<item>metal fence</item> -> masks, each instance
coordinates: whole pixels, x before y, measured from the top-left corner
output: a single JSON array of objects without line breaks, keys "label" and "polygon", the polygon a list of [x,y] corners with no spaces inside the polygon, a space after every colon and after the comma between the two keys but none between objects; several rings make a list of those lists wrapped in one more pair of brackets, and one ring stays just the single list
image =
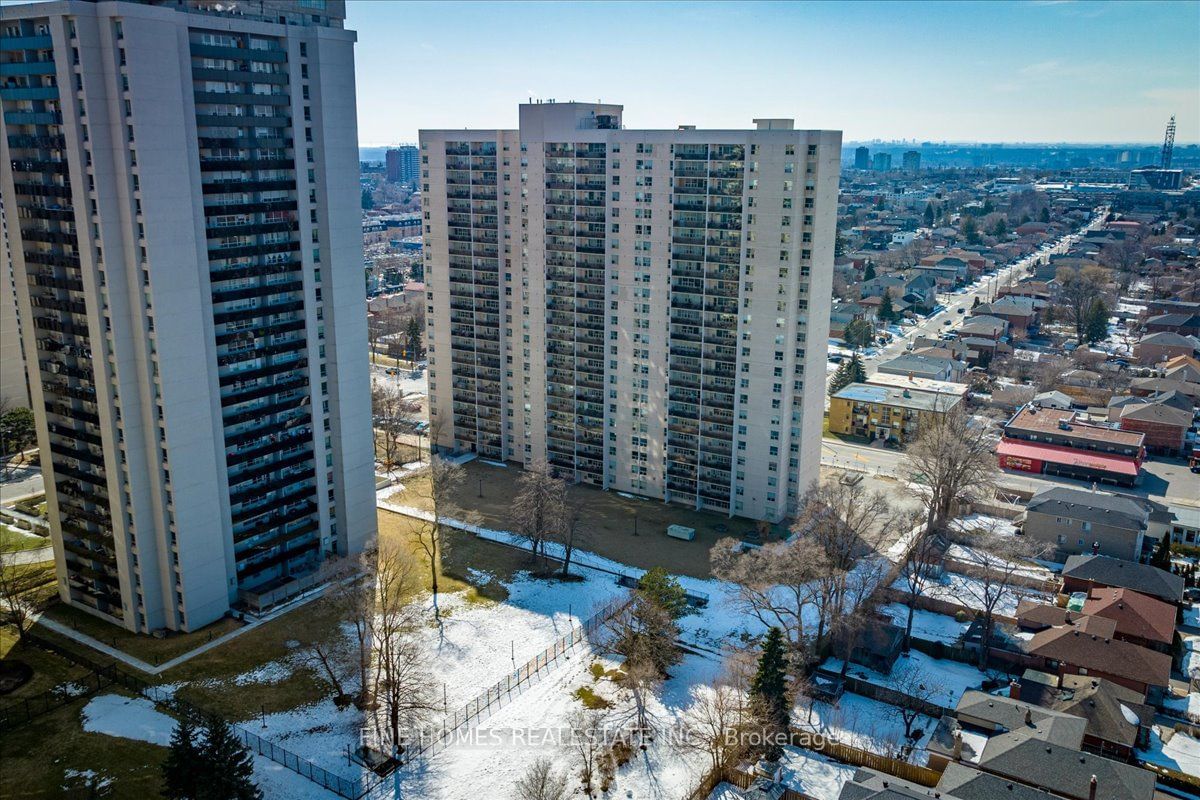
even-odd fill
[{"label": "metal fence", "polygon": [[432,726],[418,732],[410,748],[403,754],[402,763],[406,764],[425,759],[449,746],[451,734],[471,723],[481,721],[503,706],[510,696],[550,667],[554,666],[573,649],[584,642],[607,621],[628,606],[630,599],[626,597],[617,597],[601,607],[579,626],[574,628],[539,654],[467,703],[460,709],[445,718],[440,726]]},{"label": "metal fence", "polygon": [[[90,671],[86,692],[56,703],[49,697],[28,698],[28,704],[15,703],[0,709],[0,730],[4,730],[9,721],[16,727],[54,709],[94,694],[107,686],[119,685],[152,701],[169,707],[178,714],[201,720],[214,714],[165,692],[159,687],[123,670],[114,663],[101,664],[30,630],[24,637],[28,642],[58,655]],[[361,780],[344,778],[321,767],[272,742],[268,741],[234,723],[229,723],[232,730],[242,742],[259,754],[350,800],[361,797],[364,792]]]},{"label": "metal fence", "polygon": [[331,772],[304,759],[278,745],[236,725],[232,725],[234,732],[244,744],[255,752],[280,764],[319,785],[351,800],[361,797],[365,792],[362,781],[358,779],[348,779]]}]

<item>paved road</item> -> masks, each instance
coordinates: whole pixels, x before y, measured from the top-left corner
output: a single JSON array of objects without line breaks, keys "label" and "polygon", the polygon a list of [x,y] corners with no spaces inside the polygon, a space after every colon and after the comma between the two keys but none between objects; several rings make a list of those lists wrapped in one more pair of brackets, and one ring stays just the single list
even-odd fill
[{"label": "paved road", "polygon": [[39,467],[20,467],[15,470],[12,476],[0,484],[0,505],[5,505],[25,497],[40,494],[44,492],[42,474]]},{"label": "paved road", "polygon": [[[1200,475],[1192,474],[1181,461],[1149,460],[1143,466],[1142,484],[1132,488],[1102,487],[1108,490],[1144,497],[1163,503],[1179,503],[1187,505],[1200,505]],[[822,461],[824,465],[864,471],[871,474],[899,477],[904,475],[904,455],[900,451],[825,439],[822,443]],[[1063,478],[1003,471],[996,484],[1003,488],[1032,492],[1063,485],[1090,488],[1090,483]]]},{"label": "paved road", "polygon": [[904,353],[909,344],[921,336],[936,338],[941,334],[958,328],[969,315],[969,311],[977,296],[982,304],[992,298],[1002,286],[1017,282],[1038,261],[1051,255],[1064,253],[1087,232],[1103,224],[1104,213],[1099,213],[1082,231],[1062,237],[1049,249],[1036,252],[954,293],[939,295],[938,300],[944,308],[936,314],[924,319],[916,325],[906,329],[904,335],[896,337],[890,344],[877,350],[874,356],[864,362],[868,376],[876,371],[878,363],[887,361]]}]

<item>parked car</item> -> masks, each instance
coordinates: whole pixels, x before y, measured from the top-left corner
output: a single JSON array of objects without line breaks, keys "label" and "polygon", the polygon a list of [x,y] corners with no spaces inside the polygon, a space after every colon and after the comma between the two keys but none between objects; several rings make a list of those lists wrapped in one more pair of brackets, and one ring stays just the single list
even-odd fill
[{"label": "parked car", "polygon": [[961,308],[958,308],[956,313],[961,315],[965,313],[965,308],[959,307]]}]

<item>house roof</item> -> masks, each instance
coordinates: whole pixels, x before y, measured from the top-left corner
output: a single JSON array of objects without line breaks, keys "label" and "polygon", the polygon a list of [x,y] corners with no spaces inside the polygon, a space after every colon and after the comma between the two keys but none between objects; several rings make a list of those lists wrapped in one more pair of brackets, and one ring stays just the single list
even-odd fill
[{"label": "house roof", "polygon": [[[1034,680],[1021,680],[1020,685],[1020,698],[1026,701],[1084,718],[1087,724],[1086,735],[1131,747],[1136,743],[1139,724],[1149,726],[1156,711],[1144,703],[1145,697],[1137,691],[1105,679],[1079,675],[1063,675],[1060,686],[1050,685]],[[1124,710],[1131,711],[1140,722],[1131,722]]]},{"label": "house roof", "polygon": [[1035,315],[1035,304],[1032,298],[1010,295],[1005,295],[990,303],[978,306],[975,310],[978,314],[1000,314],[1025,317]]},{"label": "house roof", "polygon": [[1040,460],[1060,464],[1131,476],[1136,476],[1139,472],[1138,464],[1131,457],[1021,440],[1003,438],[997,448],[997,455]]},{"label": "house roof", "polygon": [[972,316],[968,319],[959,327],[959,331],[975,331],[1002,332],[1006,331],[1009,326],[1008,321],[1001,318],[984,314]]},{"label": "house roof", "polygon": [[1032,703],[969,689],[963,693],[956,708],[956,713],[960,722],[972,724],[974,719],[983,720],[1008,732],[1021,733],[1050,743],[1077,748],[1082,744],[1086,722],[1081,718],[1044,708]]},{"label": "house roof", "polygon": [[1116,633],[1116,622],[1111,619],[1072,611],[1053,605],[1045,604],[1023,598],[1019,603],[1015,615],[1019,626],[1038,631],[1060,626],[1073,626],[1086,633],[1109,637]]},{"label": "house roof", "polygon": [[1128,404],[1120,413],[1120,420],[1131,420],[1187,429],[1191,426],[1193,415],[1190,410],[1183,410],[1162,402]]},{"label": "house roof", "polygon": [[834,398],[857,402],[877,404],[923,411],[948,411],[961,402],[962,398],[957,395],[870,385],[863,383],[852,383],[835,394]]},{"label": "house roof", "polygon": [[1193,338],[1170,331],[1163,331],[1144,336],[1139,340],[1138,344],[1150,344],[1162,346],[1176,346],[1194,348],[1196,343]]},{"label": "house roof", "polygon": [[913,800],[940,797],[944,800],[965,800],[955,795],[944,794],[939,795],[932,789],[886,774],[860,767],[854,774],[850,781],[842,786],[838,800]]},{"label": "house roof", "polygon": [[1137,531],[1144,530],[1149,518],[1149,511],[1131,498],[1119,495],[1064,486],[1055,486],[1039,492],[1027,503],[1026,510]]},{"label": "house roof", "polygon": [[941,358],[927,355],[909,354],[904,354],[879,364],[877,369],[895,374],[912,374],[918,377],[930,377],[939,375],[948,369],[952,370],[962,366],[959,362],[949,358]]},{"label": "house roof", "polygon": [[1048,743],[1016,734],[1005,734],[989,738],[978,764],[985,770],[1031,783],[1059,795],[1074,798],[1088,798],[1092,776],[1097,778],[1095,800],[1150,800],[1154,797],[1156,779],[1154,773],[1136,766],[1119,762],[1074,749]]},{"label": "house roof", "polygon": [[1152,566],[1101,555],[1075,555],[1069,557],[1064,565],[1062,576],[1079,580],[1090,581],[1103,586],[1127,588],[1174,603],[1180,602],[1184,587],[1183,578]]},{"label": "house roof", "polygon": [[1192,398],[1200,398],[1200,383],[1168,377],[1150,377],[1131,380],[1131,388],[1143,391],[1155,391],[1160,392],[1175,391]]},{"label": "house roof", "polygon": [[1172,659],[1169,655],[1130,643],[1093,634],[1084,633],[1073,627],[1063,626],[1048,629],[1035,634],[1027,648],[1030,654],[1078,667],[1154,686],[1166,687],[1169,683]]},{"label": "house roof", "polygon": [[1171,643],[1174,637],[1176,610],[1175,606],[1158,599],[1125,588],[1100,587],[1091,589],[1082,609],[1084,613],[1115,620],[1117,632],[1167,644]]},{"label": "house roof", "polygon": [[954,797],[960,800],[1053,800],[1053,796],[1042,790],[986,773],[957,762],[949,762],[936,787],[942,798]]},{"label": "house roof", "polygon": [[1177,312],[1172,312],[1151,317],[1147,319],[1145,324],[1149,325],[1153,324],[1161,326],[1180,327],[1188,326],[1189,327],[1200,326],[1200,315]]}]

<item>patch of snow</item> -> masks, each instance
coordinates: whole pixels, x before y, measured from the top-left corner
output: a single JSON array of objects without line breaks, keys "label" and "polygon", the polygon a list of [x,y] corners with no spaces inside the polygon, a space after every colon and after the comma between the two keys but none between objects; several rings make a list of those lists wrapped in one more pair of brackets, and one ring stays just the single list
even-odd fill
[{"label": "patch of snow", "polygon": [[[890,674],[884,675],[857,664],[851,663],[847,674],[875,685],[896,689],[896,678],[907,664],[917,670],[935,691],[931,694],[930,701],[949,709],[955,708],[961,695],[968,689],[978,689],[989,676],[971,665],[946,659],[935,659],[926,654],[913,650],[906,654],[902,654]],[[840,673],[842,662],[835,658],[829,658],[820,666],[830,673]]]},{"label": "patch of snow", "polygon": [[148,742],[162,746],[168,745],[174,722],[170,717],[156,710],[152,701],[141,697],[128,698],[118,695],[108,694],[95,697],[83,708],[83,727],[85,731]]},{"label": "patch of snow", "polygon": [[233,680],[234,685],[267,684],[278,683],[287,679],[294,673],[295,668],[285,662],[279,661],[274,661],[260,666],[253,670],[237,675]]},{"label": "patch of snow", "polygon": [[[914,609],[912,633],[914,637],[930,641],[940,641],[946,644],[955,644],[969,627],[969,623],[961,623],[950,616],[921,609]],[[881,612],[892,618],[894,622],[902,628],[906,625],[909,608],[902,603],[893,603],[880,608]]]},{"label": "patch of snow", "polygon": [[911,743],[916,756],[911,759],[913,763],[924,764],[927,756],[925,748],[937,721],[922,715],[914,722],[913,731],[921,734],[911,742],[905,737],[904,725],[898,708],[851,692],[845,692],[835,705],[814,701],[811,716],[807,702],[801,701],[792,712],[793,723],[796,728],[822,734],[846,744],[876,753],[901,758],[901,747]]},{"label": "patch of snow", "polygon": [[1200,740],[1180,731],[1174,731],[1155,725],[1152,730],[1148,749],[1140,754],[1145,761],[1167,767],[1176,771],[1192,775],[1200,775]]},{"label": "patch of snow", "polygon": [[1200,604],[1193,603],[1183,608],[1183,624],[1192,627],[1200,628]]},{"label": "patch of snow", "polygon": [[480,463],[495,467],[502,468],[507,468],[508,464],[502,462],[480,459]]},{"label": "patch of snow", "polygon": [[857,770],[854,766],[838,763],[814,752],[789,746],[784,748],[780,764],[784,771],[784,783],[792,789],[818,800],[838,800],[843,786],[850,781]]},{"label": "patch of snow", "polygon": [[[168,746],[175,723],[172,718],[156,710],[152,702],[142,697],[130,698],[111,694],[94,697],[83,709],[83,726],[86,731],[142,741],[161,746]],[[254,778],[266,798],[279,798],[286,797],[290,800],[331,800],[337,796],[291,770],[262,756],[254,755]]]}]

